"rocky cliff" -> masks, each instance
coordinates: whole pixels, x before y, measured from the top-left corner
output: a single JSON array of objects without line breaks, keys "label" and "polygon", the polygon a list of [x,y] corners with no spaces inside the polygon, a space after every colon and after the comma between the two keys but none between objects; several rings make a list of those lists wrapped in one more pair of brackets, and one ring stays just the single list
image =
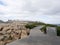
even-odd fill
[{"label": "rocky cliff", "polygon": [[1,23],[0,26],[0,45],[6,45],[6,44],[11,42],[15,40],[21,39],[27,37],[29,34],[30,30],[25,28],[25,26],[23,26],[27,23],[14,22],[12,23],[5,23],[7,24]]}]

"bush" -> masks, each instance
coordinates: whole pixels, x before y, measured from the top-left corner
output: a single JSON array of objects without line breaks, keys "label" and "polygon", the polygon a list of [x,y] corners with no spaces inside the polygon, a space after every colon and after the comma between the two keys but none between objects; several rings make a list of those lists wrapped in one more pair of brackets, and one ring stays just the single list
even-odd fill
[{"label": "bush", "polygon": [[50,24],[46,24],[46,26],[53,27],[57,27],[57,25]]},{"label": "bush", "polygon": [[31,29],[37,26],[30,24],[32,25],[28,24],[26,25],[25,26],[25,27]]},{"label": "bush", "polygon": [[57,36],[60,36],[60,27],[57,27]]},{"label": "bush", "polygon": [[49,24],[44,24],[45,26],[40,29],[42,32],[47,33],[46,31],[46,27],[57,27],[57,25]]},{"label": "bush", "polygon": [[46,30],[46,26],[45,26],[40,29],[40,30],[46,34],[47,33]]},{"label": "bush", "polygon": [[31,23],[27,23],[29,24],[25,25],[25,27],[31,29],[35,27],[40,25],[44,25],[44,23],[38,22],[33,22]]}]

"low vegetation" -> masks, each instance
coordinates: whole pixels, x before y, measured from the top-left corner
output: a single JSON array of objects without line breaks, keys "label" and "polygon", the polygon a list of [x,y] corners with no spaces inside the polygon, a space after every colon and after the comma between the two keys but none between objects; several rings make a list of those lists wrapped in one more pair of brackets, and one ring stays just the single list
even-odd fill
[{"label": "low vegetation", "polygon": [[46,26],[45,26],[40,29],[40,30],[46,34],[47,33],[46,30]]},{"label": "low vegetation", "polygon": [[60,26],[49,24],[45,24],[45,26],[40,29],[40,30],[46,34],[47,32],[46,31],[46,27],[56,27],[57,31],[57,36],[60,36]]},{"label": "low vegetation", "polygon": [[57,25],[49,24],[45,24],[46,26],[53,27],[57,27]]},{"label": "low vegetation", "polygon": [[37,26],[34,26],[36,25],[30,24],[32,25],[28,24],[26,25],[25,26],[25,27],[31,29]]},{"label": "low vegetation", "polygon": [[32,23],[28,23],[28,24],[24,26],[27,28],[31,29],[35,27],[40,25],[44,25],[44,23],[40,22],[30,22]]},{"label": "low vegetation", "polygon": [[56,27],[57,29],[57,36],[60,36],[60,27],[56,25],[51,24],[47,24],[40,22],[31,22],[25,25],[25,27],[29,29],[31,29],[35,27],[40,25],[44,25],[45,26],[40,29],[40,30],[46,34],[47,32],[46,31],[46,27]]},{"label": "low vegetation", "polygon": [[44,28],[43,26],[40,30],[46,34],[47,32],[46,31],[46,27],[58,27],[56,25],[50,24],[44,24]]},{"label": "low vegetation", "polygon": [[47,24],[40,22],[31,22],[26,25],[24,26],[27,28],[31,29],[35,27],[40,25],[44,25],[45,26],[40,29],[40,30],[46,34],[47,32],[46,31],[46,27],[56,27],[57,31],[57,36],[60,36],[60,26],[55,25],[51,24]]},{"label": "low vegetation", "polygon": [[60,26],[58,26],[57,29],[57,36],[60,36]]},{"label": "low vegetation", "polygon": [[60,26],[49,24],[46,26],[55,27],[56,27],[57,32],[57,36],[60,36]]}]

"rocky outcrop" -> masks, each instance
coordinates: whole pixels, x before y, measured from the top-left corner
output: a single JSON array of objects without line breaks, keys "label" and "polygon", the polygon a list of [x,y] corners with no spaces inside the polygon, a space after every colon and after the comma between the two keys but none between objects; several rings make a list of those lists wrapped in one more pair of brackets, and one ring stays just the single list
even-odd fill
[{"label": "rocky outcrop", "polygon": [[16,23],[3,24],[0,24],[0,45],[6,45],[6,44],[11,42],[15,40],[22,39],[28,36],[30,31],[30,30],[25,28],[25,26],[21,24],[16,22]]}]

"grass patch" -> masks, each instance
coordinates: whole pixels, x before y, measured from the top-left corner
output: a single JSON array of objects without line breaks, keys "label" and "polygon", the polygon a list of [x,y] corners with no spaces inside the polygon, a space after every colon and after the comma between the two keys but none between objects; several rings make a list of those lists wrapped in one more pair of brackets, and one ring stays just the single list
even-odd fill
[{"label": "grass patch", "polygon": [[45,26],[40,29],[40,30],[46,34],[47,33],[46,30],[46,24]]},{"label": "grass patch", "polygon": [[53,27],[57,27],[57,25],[49,24],[45,24],[46,26]]},{"label": "grass patch", "polygon": [[45,26],[40,29],[40,30],[46,34],[47,33],[46,30],[47,27],[56,27],[57,32],[57,36],[60,36],[60,26],[49,24],[45,24]]},{"label": "grass patch", "polygon": [[28,24],[26,25],[25,26],[25,27],[31,29],[37,26],[32,24]]},{"label": "grass patch", "polygon": [[41,22],[30,22],[32,23],[28,23],[28,24],[24,26],[27,28],[31,29],[37,26],[45,24]]},{"label": "grass patch", "polygon": [[57,36],[60,36],[60,26],[58,26],[57,29]]},{"label": "grass patch", "polygon": [[46,30],[47,27],[56,27],[57,29],[57,36],[60,36],[60,26],[55,25],[51,24],[47,24],[40,22],[31,22],[27,24],[26,23],[25,27],[31,29],[35,27],[40,25],[44,25],[45,26],[40,29],[40,30],[46,34],[47,33]]},{"label": "grass patch", "polygon": [[57,27],[57,25],[49,24],[44,24],[45,26],[40,29],[40,30],[46,34],[47,33],[46,30],[47,27]]}]

